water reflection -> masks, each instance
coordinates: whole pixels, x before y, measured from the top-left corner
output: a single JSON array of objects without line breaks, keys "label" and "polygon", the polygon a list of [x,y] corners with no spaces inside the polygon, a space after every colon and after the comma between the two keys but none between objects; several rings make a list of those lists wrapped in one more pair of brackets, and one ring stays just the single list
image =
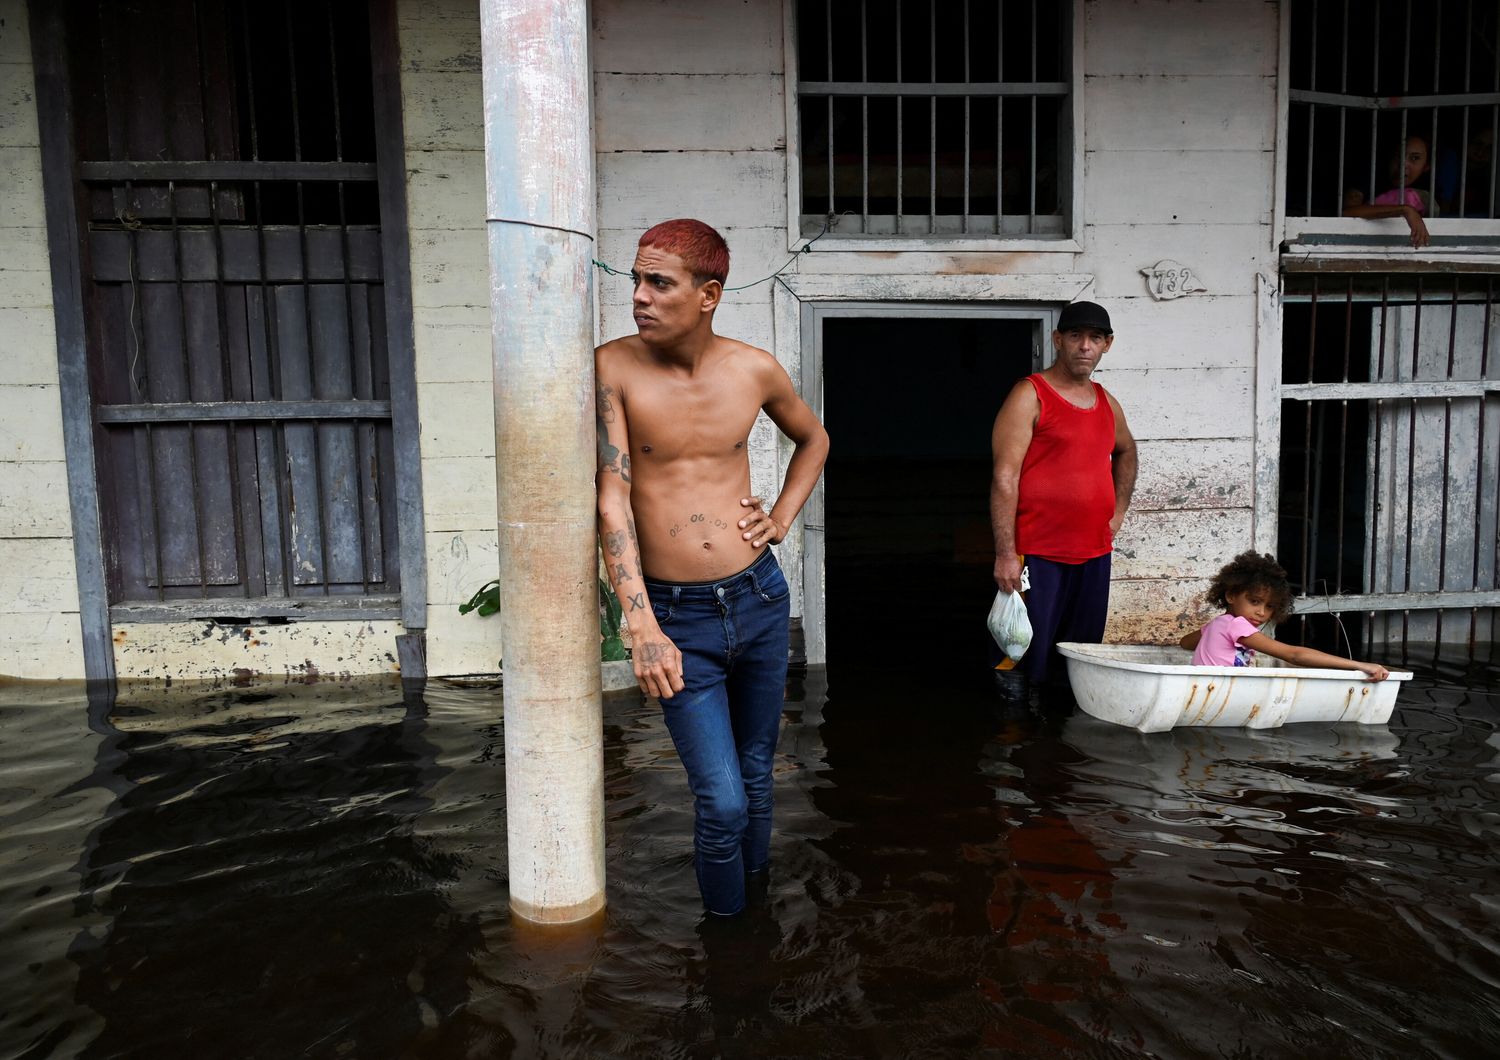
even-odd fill
[{"label": "water reflection", "polygon": [[121,738],[107,747],[97,773],[129,786],[105,812],[82,867],[80,906],[107,921],[104,934],[80,934],[70,955],[80,968],[76,999],[100,1015],[110,1031],[89,1054],[179,1055],[185,1037],[195,1055],[243,1055],[248,1042],[262,1055],[287,1055],[320,1041],[329,1052],[368,1055],[435,1024],[468,995],[462,953],[473,944],[474,926],[453,919],[438,889],[453,875],[451,862],[416,838],[409,824],[432,807],[427,794],[436,770],[422,703],[385,705],[339,700],[335,686],[315,686],[300,696],[292,685],[276,695],[227,692],[161,711],[118,711],[113,719]]},{"label": "water reflection", "polygon": [[605,704],[608,908],[593,921],[564,931],[526,929],[506,909],[502,711],[495,692],[430,689],[424,700],[324,684],[102,706],[0,690],[0,949],[12,960],[0,984],[0,1056],[632,1056],[1478,1055],[1500,1047],[1500,947],[1497,672],[1491,669],[1418,677],[1388,727],[1296,726],[1268,731],[1201,729],[1146,735],[1074,714],[996,714],[984,692],[832,668],[794,684],[778,752],[774,871],[762,902],[737,924],[700,924],[691,857],[691,797],[656,707],[628,694]]}]

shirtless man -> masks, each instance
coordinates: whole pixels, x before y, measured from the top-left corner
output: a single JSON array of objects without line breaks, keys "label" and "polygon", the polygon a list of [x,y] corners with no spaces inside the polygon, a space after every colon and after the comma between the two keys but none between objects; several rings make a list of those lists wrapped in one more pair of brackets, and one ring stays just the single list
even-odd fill
[{"label": "shirtless man", "polygon": [[[711,321],[721,299],[729,265],[728,248],[718,233],[698,220],[672,220],[643,234],[632,270],[635,335],[614,340],[596,350],[599,464],[597,487],[600,534],[609,575],[632,635],[634,673],[644,693],[658,698],[695,798],[695,868],[705,907],[711,914],[734,915],[745,906],[747,879],[760,883],[768,865],[772,807],[772,762],[783,704],[789,645],[789,588],[768,545],[780,544],[817,481],[828,452],[828,436],[772,354],[714,334]],[[762,409],[796,446],[780,495],[770,510],[750,490],[748,434]]]}]

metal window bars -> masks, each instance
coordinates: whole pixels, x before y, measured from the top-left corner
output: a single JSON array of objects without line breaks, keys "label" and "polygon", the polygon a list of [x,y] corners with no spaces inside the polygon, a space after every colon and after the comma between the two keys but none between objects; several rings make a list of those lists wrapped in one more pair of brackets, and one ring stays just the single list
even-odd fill
[{"label": "metal window bars", "polygon": [[1029,0],[801,0],[797,10],[799,78],[797,85],[803,233],[818,233],[831,216],[853,215],[834,227],[839,235],[975,237],[1061,235],[1066,231],[1067,173],[1071,161],[1069,5]]},{"label": "metal window bars", "polygon": [[1398,163],[1410,138],[1420,138],[1427,146],[1428,166],[1410,183],[1428,216],[1496,218],[1500,163],[1493,146],[1500,129],[1500,58],[1495,54],[1500,8],[1495,0],[1294,0],[1292,7],[1287,188],[1288,216],[1340,216],[1348,209],[1384,198],[1389,204],[1408,201],[1407,170]]},{"label": "metal window bars", "polygon": [[1494,641],[1500,596],[1496,551],[1500,520],[1500,374],[1493,351],[1500,315],[1495,314],[1499,272],[1337,274],[1307,264],[1285,276],[1279,556],[1299,593],[1295,610],[1301,616],[1340,614],[1349,643],[1336,649],[1383,656],[1429,644],[1448,650]]}]

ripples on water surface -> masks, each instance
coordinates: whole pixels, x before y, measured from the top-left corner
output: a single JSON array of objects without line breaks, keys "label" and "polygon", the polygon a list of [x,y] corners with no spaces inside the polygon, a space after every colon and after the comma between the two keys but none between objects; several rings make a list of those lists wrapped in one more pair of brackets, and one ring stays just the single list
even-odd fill
[{"label": "ripples on water surface", "polygon": [[1290,726],[1277,731],[1187,730],[1144,736],[1083,717],[997,717],[984,697],[922,684],[861,688],[815,672],[793,688],[780,747],[774,877],[767,907],[723,933],[701,927],[690,856],[690,796],[656,708],[628,695],[606,702],[608,913],[585,929],[537,933],[507,915],[501,721],[495,692],[428,689],[422,703],[402,704],[399,691],[300,685],[93,710],[68,694],[0,691],[0,1057],[975,1056],[1477,1056],[1500,1050],[1499,669],[1444,669],[1407,684],[1389,728]]}]

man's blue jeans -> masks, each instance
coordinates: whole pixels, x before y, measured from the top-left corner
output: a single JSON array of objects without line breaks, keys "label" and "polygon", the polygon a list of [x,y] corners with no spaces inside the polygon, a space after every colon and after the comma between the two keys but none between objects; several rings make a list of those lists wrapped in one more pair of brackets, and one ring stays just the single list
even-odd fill
[{"label": "man's blue jeans", "polygon": [[710,914],[733,915],[744,909],[746,875],[764,870],[768,866],[772,811],[772,766],[784,698],[789,646],[789,587],[769,548],[750,567],[722,581],[684,584],[645,579],[657,622],[683,655],[684,690],[661,701],[666,723],[689,778],[695,806],[695,866],[703,901]]}]

